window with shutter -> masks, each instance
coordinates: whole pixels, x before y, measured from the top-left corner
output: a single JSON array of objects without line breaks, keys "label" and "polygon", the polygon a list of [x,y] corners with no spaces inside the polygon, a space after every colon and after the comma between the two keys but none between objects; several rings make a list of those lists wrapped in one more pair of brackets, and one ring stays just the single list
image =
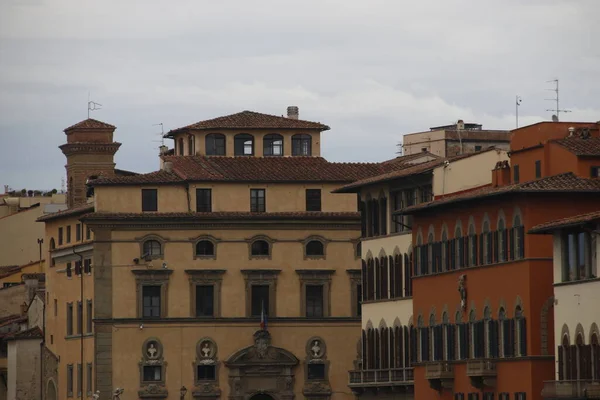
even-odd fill
[{"label": "window with shutter", "polygon": [[485,238],[484,233],[483,233],[479,235],[479,250],[478,254],[479,258],[479,265],[484,265],[485,261],[484,256],[484,242],[485,242],[484,238]]},{"label": "window with shutter", "polygon": [[499,260],[499,249],[498,236],[499,232],[497,231],[493,231],[492,234],[492,248],[493,246],[492,252],[493,256],[492,257],[492,262],[496,264]]},{"label": "window with shutter", "polygon": [[451,326],[447,326],[447,342],[446,340],[447,346],[447,358],[451,361],[456,359],[455,354],[456,343],[455,338],[455,327],[450,325]]},{"label": "window with shutter", "polygon": [[450,243],[450,270],[455,270],[456,268],[456,242],[455,240],[451,240]]},{"label": "window with shutter", "polygon": [[509,260],[514,260],[515,258],[515,228],[513,227],[508,230],[509,234],[508,233],[509,243],[509,247],[508,256]]},{"label": "window with shutter", "polygon": [[524,234],[525,236],[524,227],[520,226],[516,229],[518,230],[519,246],[519,250],[518,254],[519,258],[520,259],[524,258],[525,250],[524,252],[525,240]]}]

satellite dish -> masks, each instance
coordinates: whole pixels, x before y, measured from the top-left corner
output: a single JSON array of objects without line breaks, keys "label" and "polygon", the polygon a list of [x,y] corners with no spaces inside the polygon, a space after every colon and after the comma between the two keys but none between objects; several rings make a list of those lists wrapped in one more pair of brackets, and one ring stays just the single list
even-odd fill
[{"label": "satellite dish", "polygon": [[557,115],[554,115],[553,113],[552,118],[552,122],[559,122]]}]

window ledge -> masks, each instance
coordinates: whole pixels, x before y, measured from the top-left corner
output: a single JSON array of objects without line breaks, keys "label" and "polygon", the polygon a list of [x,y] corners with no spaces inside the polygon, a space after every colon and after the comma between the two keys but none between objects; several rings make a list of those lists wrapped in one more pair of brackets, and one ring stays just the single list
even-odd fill
[{"label": "window ledge", "polygon": [[581,279],[579,280],[569,281],[554,283],[554,287],[566,286],[573,285],[583,284],[587,283],[596,282],[600,281],[600,277],[592,277],[594,278]]},{"label": "window ledge", "polygon": [[369,304],[374,304],[379,303],[392,302],[406,300],[412,300],[413,296],[406,296],[404,297],[399,297],[388,299],[369,300],[365,300],[360,303],[364,305]]}]

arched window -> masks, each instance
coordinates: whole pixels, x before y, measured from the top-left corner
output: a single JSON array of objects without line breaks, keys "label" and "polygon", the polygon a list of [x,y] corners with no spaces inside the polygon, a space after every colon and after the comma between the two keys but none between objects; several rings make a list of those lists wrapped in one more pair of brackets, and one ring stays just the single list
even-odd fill
[{"label": "arched window", "polygon": [[361,346],[362,352],[361,350],[362,356],[361,360],[361,364],[360,368],[364,370],[368,368],[368,358],[367,360],[368,352],[368,347],[367,334],[365,330],[363,328],[361,336]]},{"label": "arched window", "polygon": [[195,139],[194,135],[189,135],[188,140],[188,154],[191,155],[195,155]]},{"label": "arched window", "polygon": [[380,234],[382,235],[386,235],[387,233],[387,198],[385,197],[380,197],[379,201],[380,219]]},{"label": "arched window", "polygon": [[381,369],[389,369],[389,331],[387,327],[381,327],[380,330],[380,365]]},{"label": "arched window", "polygon": [[297,134],[292,136],[292,156],[312,156],[311,146],[312,148],[312,136],[305,134]]},{"label": "arched window", "polygon": [[526,344],[527,346],[526,321],[520,306],[517,306],[515,310],[515,335],[516,341],[515,356],[527,356]]},{"label": "arched window", "polygon": [[480,243],[480,253],[482,257],[481,264],[490,264],[492,261],[492,241],[489,221],[485,220],[483,224]]},{"label": "arched window", "polygon": [[433,361],[441,361],[443,358],[443,342],[442,329],[443,329],[441,325],[436,325],[435,315],[430,315],[429,325],[431,341],[431,353]]},{"label": "arched window", "polygon": [[374,267],[375,273],[375,299],[377,300],[381,299],[382,287],[381,282],[382,284],[381,269],[379,259],[380,258],[375,258],[374,263],[375,261],[375,269]]},{"label": "arched window", "polygon": [[380,218],[379,209],[380,211],[379,203],[377,199],[374,199],[370,202],[372,202],[371,213],[372,211],[372,216],[371,220],[373,225],[372,231],[374,236],[378,236],[380,233]]},{"label": "arched window", "polygon": [[519,214],[514,217],[513,226],[511,229],[511,233],[510,254],[511,259],[520,259],[524,258],[524,234],[525,236],[524,227],[521,218]]},{"label": "arched window", "polygon": [[592,379],[597,381],[600,380],[600,347],[599,334],[595,331],[591,336],[590,340],[591,350],[592,372]]},{"label": "arched window", "polygon": [[469,225],[468,248],[468,265],[472,267],[477,265],[477,236],[475,231],[475,227],[472,223]]},{"label": "arched window", "polygon": [[405,297],[409,297],[412,296],[412,280],[414,264],[414,256],[411,248],[408,254],[405,254],[405,292]]},{"label": "arched window", "polygon": [[147,257],[158,256],[162,255],[162,247],[160,242],[156,240],[146,240],[143,245],[143,249],[144,257]]},{"label": "arched window", "polygon": [[369,328],[367,332],[368,352],[368,357],[367,369],[375,369],[376,356],[375,355],[375,333],[373,329]]},{"label": "arched window", "polygon": [[485,340],[485,358],[498,358],[498,350],[499,346],[498,341],[498,326],[497,321],[493,320],[490,308],[486,307],[484,311],[484,327],[483,325]]},{"label": "arched window", "polygon": [[457,226],[455,230],[454,248],[453,263],[455,268],[464,268],[464,238],[462,235],[462,230],[460,226]]},{"label": "arched window", "polygon": [[205,139],[206,151],[206,155],[215,156],[226,156],[226,140],[223,134],[214,133],[206,135]]},{"label": "arched window", "polygon": [[500,308],[498,315],[499,322],[500,326],[499,330],[500,336],[501,349],[500,357],[504,358],[508,357],[512,357],[513,353],[513,336],[512,331],[513,321],[507,318],[504,308]]},{"label": "arched window", "polygon": [[409,354],[409,361],[408,365],[414,365],[418,360],[418,349],[417,336],[417,332],[415,327],[411,325],[408,330]]},{"label": "arched window", "polygon": [[381,294],[380,299],[389,299],[389,287],[388,283],[389,279],[388,259],[384,254],[380,259],[380,271],[379,278],[381,281]]},{"label": "arched window", "polygon": [[497,233],[497,246],[498,262],[503,262],[507,260],[508,244],[508,237],[504,219],[505,218],[501,217],[498,222]]},{"label": "arched window", "polygon": [[51,238],[50,241],[49,248],[51,251],[55,249],[55,242],[54,238]]},{"label": "arched window", "polygon": [[419,339],[419,350],[420,356],[419,360],[422,362],[429,361],[429,355],[430,341],[429,328],[424,326],[423,319],[420,315],[418,319]]},{"label": "arched window", "polygon": [[184,140],[181,136],[178,140],[178,155],[183,156],[184,154]]},{"label": "arched window", "polygon": [[268,256],[270,253],[270,246],[268,242],[264,240],[254,240],[256,241],[252,242],[251,249],[251,255],[254,256]]},{"label": "arched window", "polygon": [[468,359],[469,355],[469,335],[468,322],[463,324],[462,317],[462,312],[457,312],[455,317],[456,327],[456,334],[458,342],[457,348],[458,350],[458,359],[463,360]]},{"label": "arched window", "polygon": [[369,258],[367,262],[367,300],[374,300],[375,276],[374,266],[374,262],[372,258]]},{"label": "arched window", "polygon": [[592,380],[592,373],[591,346],[585,345],[583,336],[581,333],[577,335],[576,342],[577,373],[577,376],[572,378],[579,380]]},{"label": "arched window", "polygon": [[448,237],[447,232],[445,226],[442,232],[441,243],[441,271],[447,271],[449,268],[448,264],[449,258],[449,254]]},{"label": "arched window", "polygon": [[284,153],[283,148],[283,136],[276,134],[269,134],[264,136],[263,141],[263,156],[283,156]]},{"label": "arched window", "polygon": [[306,245],[306,255],[309,256],[323,256],[324,254],[324,246],[322,242],[318,240],[310,240]]},{"label": "arched window", "polygon": [[234,156],[250,156],[254,154],[254,137],[249,134],[237,134],[234,138]]},{"label": "arched window", "polygon": [[455,348],[454,341],[454,331],[450,324],[448,313],[444,312],[442,316],[442,324],[443,346],[443,359],[452,361],[456,358],[454,352]]},{"label": "arched window", "polygon": [[196,255],[199,256],[214,256],[214,243],[208,240],[200,240],[196,245]]},{"label": "arched window", "polygon": [[427,264],[425,274],[437,273],[436,272],[436,265],[434,261],[434,238],[433,233],[428,234],[427,253]]},{"label": "arched window", "polygon": [[[393,264],[394,266],[393,271],[394,269],[394,285],[393,283],[394,289],[395,297],[399,298],[403,296],[403,274],[402,255],[398,253],[395,255]],[[390,262],[391,264],[391,259]]]},{"label": "arched window", "polygon": [[393,340],[393,345],[394,349],[393,352],[394,355],[392,368],[401,368],[404,366],[403,335],[403,329],[399,326],[394,327]]}]

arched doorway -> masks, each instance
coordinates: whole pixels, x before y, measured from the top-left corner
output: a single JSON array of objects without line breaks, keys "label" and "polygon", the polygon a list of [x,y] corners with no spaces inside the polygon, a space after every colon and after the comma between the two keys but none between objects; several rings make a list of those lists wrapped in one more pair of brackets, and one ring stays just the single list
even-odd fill
[{"label": "arched doorway", "polygon": [[252,400],[273,400],[275,399],[271,396],[267,394],[256,394],[249,399]]},{"label": "arched doorway", "polygon": [[57,390],[53,380],[49,380],[48,382],[45,399],[48,400],[57,400]]}]

